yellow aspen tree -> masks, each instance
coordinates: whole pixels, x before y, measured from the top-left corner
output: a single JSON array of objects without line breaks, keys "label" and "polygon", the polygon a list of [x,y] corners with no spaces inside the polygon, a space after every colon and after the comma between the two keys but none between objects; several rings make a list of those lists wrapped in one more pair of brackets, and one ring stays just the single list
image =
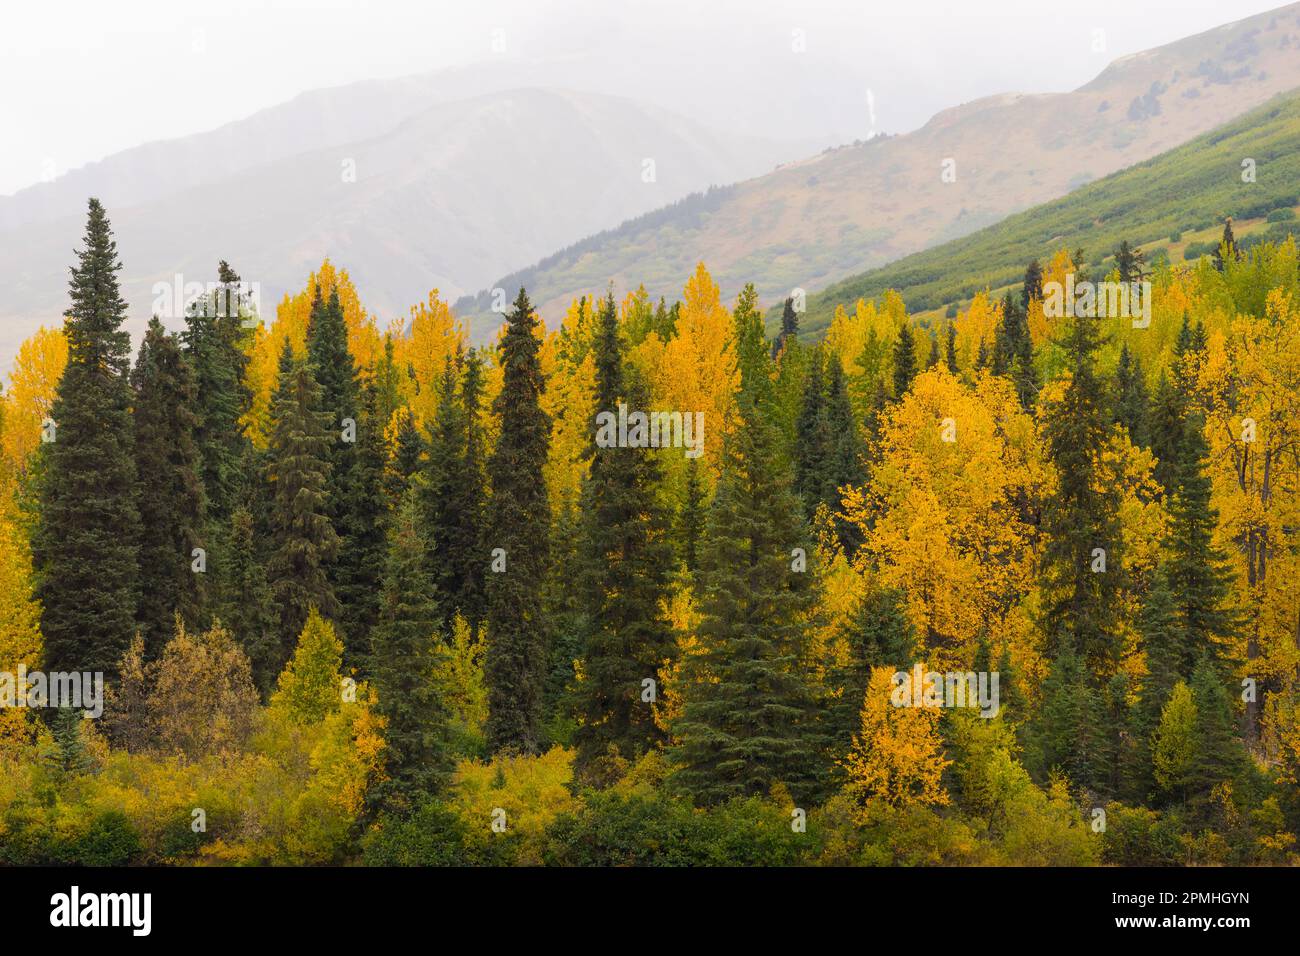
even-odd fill
[{"label": "yellow aspen tree", "polygon": [[874,800],[896,807],[919,805],[946,805],[951,801],[942,783],[943,770],[952,762],[943,757],[942,742],[938,727],[941,710],[937,706],[895,706],[892,699],[894,692],[894,671],[886,666],[872,669],[861,712],[860,729],[843,764],[848,777],[843,789],[859,809]]},{"label": "yellow aspen tree", "polygon": [[30,453],[41,443],[43,424],[50,414],[56,389],[67,362],[68,348],[66,337],[61,329],[47,329],[43,327],[20,344],[4,397],[3,438],[3,454],[11,474],[22,470]]}]

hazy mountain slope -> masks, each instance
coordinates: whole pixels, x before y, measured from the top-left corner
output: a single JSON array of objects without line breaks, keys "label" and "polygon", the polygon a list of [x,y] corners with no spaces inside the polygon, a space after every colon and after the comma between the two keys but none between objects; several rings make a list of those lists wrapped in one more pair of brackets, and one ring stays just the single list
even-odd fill
[{"label": "hazy mountain slope", "polygon": [[[1300,94],[1282,97],[1166,153],[977,232],[842,281],[810,297],[800,330],[813,337],[829,326],[836,305],[879,296],[889,289],[900,291],[911,311],[930,310],[946,304],[962,304],[978,291],[1003,287],[1021,280],[1027,263],[1057,249],[1083,249],[1090,264],[1105,267],[1105,260],[1124,238],[1137,247],[1157,242],[1168,247],[1172,235],[1183,237],[1207,229],[1215,240],[1227,215],[1237,222],[1262,218],[1270,211],[1300,204]],[[1244,156],[1256,162],[1256,182],[1242,182],[1240,163]],[[1281,236],[1294,229],[1294,220],[1267,227]]]},{"label": "hazy mountain slope", "polygon": [[[188,281],[210,281],[219,257],[228,259],[247,281],[260,283],[265,311],[327,256],[350,271],[371,308],[386,316],[402,313],[435,286],[453,297],[580,237],[713,184],[750,176],[773,165],[784,148],[765,141],[719,136],[671,113],[619,98],[561,91],[515,90],[435,105],[375,136],[286,156],[135,205],[108,205],[124,263],[123,280],[135,330],[148,318],[154,284],[181,272]],[[66,272],[84,224],[84,194],[71,214],[0,231],[0,257],[7,263],[0,306],[0,353],[8,356],[38,324],[57,322],[66,301]],[[655,160],[655,182],[643,181],[643,160]],[[355,162],[356,182],[344,182],[343,160]]]},{"label": "hazy mountain slope", "polygon": [[[1300,4],[1295,4],[1117,61],[1086,86],[1067,94],[995,96],[944,111],[915,133],[832,150],[736,186],[731,191],[634,221],[493,284],[509,288],[524,283],[545,312],[557,313],[575,293],[601,289],[611,280],[619,292],[641,281],[655,294],[676,295],[696,260],[704,260],[728,297],[753,280],[767,305],[798,287],[814,291],[844,277],[971,232],[1168,149],[1300,85]],[[484,294],[460,304],[463,312],[485,315],[489,299]],[[942,181],[944,160],[955,162],[956,182]]]}]

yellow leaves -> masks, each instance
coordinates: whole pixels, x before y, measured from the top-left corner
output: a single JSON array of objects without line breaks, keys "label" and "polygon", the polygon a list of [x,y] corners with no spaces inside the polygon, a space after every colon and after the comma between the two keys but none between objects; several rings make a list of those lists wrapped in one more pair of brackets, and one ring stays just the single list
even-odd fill
[{"label": "yellow leaves", "polygon": [[3,428],[0,432],[6,469],[11,474],[22,470],[28,457],[41,441],[42,423],[50,414],[56,391],[68,359],[67,340],[62,330],[42,327],[20,345],[3,399]]},{"label": "yellow leaves", "polygon": [[872,669],[862,708],[860,730],[843,765],[848,775],[844,790],[862,808],[876,800],[895,807],[922,805],[947,805],[949,797],[941,782],[944,770],[951,762],[942,756],[942,742],[938,728],[940,708],[924,706],[894,706],[892,701],[894,673],[888,666]]},{"label": "yellow leaves", "polygon": [[[1047,316],[1044,309],[1043,300],[1037,297],[1030,300],[1027,310],[1027,322],[1032,343],[1037,349],[1052,338],[1056,331],[1056,324],[1062,319]],[[1044,287],[1049,283],[1058,283],[1064,290],[1067,274],[1074,273],[1075,269],[1070,253],[1062,248],[1054,255],[1043,271],[1042,279]]]},{"label": "yellow leaves", "polygon": [[[32,588],[32,572],[29,542],[19,522],[14,503],[7,491],[0,491],[0,672],[15,673],[20,664],[31,670],[38,668],[42,650],[42,639],[39,629],[40,605],[34,599]],[[0,709],[0,753],[10,744],[16,744],[27,736],[27,710],[20,708]]]},{"label": "yellow leaves", "polygon": [[596,319],[586,298],[574,302],[560,331],[547,336],[540,358],[548,385],[542,397],[542,408],[552,419],[551,442],[544,474],[553,514],[557,517],[576,513],[580,491],[589,466],[588,454],[593,438],[592,425],[596,411],[596,374],[594,353],[592,349]]},{"label": "yellow leaves", "polygon": [[655,398],[665,410],[705,413],[705,457],[711,473],[716,477],[724,435],[730,430],[740,378],[734,348],[731,317],[721,302],[720,292],[701,261],[685,288],[684,298],[677,324],[677,334],[664,346],[661,360],[653,371],[652,386]]},{"label": "yellow leaves", "polygon": [[438,289],[433,289],[426,300],[410,308],[408,320],[401,335],[394,338],[395,359],[403,381],[407,381],[406,369],[414,372],[413,394],[409,397],[417,422],[427,428],[434,417],[439,399],[440,385],[447,359],[453,359],[466,342],[466,332],[461,323],[454,318],[449,305],[441,300]]},{"label": "yellow leaves", "polygon": [[1002,302],[991,302],[987,290],[975,294],[966,312],[960,312],[954,321],[956,334],[955,347],[960,368],[974,368],[982,346],[988,356],[992,354],[996,333],[1002,319]]},{"label": "yellow leaves", "polygon": [[569,788],[573,775],[572,766],[573,752],[556,746],[545,754],[538,756],[499,755],[492,761],[463,760],[458,765],[449,804],[473,833],[486,834],[488,839],[498,836],[492,830],[493,820],[502,820],[505,834],[515,834],[522,838],[519,860],[522,865],[541,865],[540,846],[545,830],[559,815],[577,809],[578,801]]},{"label": "yellow leaves", "polygon": [[880,586],[899,588],[906,596],[909,616],[939,666],[968,663],[981,628],[995,626],[1007,605],[1027,588],[1033,564],[1032,533],[1016,502],[1036,495],[1043,478],[1029,418],[1021,411],[1009,383],[984,375],[973,390],[939,366],[918,375],[908,395],[884,414],[877,463],[869,490],[850,489],[844,500],[844,515],[861,530],[877,562]]}]

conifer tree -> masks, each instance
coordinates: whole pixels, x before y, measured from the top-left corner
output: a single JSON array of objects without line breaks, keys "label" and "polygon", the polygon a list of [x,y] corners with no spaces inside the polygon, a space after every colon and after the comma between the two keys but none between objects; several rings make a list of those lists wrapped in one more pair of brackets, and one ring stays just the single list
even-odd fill
[{"label": "conifer tree", "polygon": [[368,650],[370,630],[377,620],[382,568],[387,549],[386,532],[387,506],[383,486],[384,469],[388,454],[384,428],[378,412],[379,392],[373,381],[365,389],[362,414],[357,426],[357,440],[350,467],[346,506],[339,509],[339,534],[345,544],[343,557],[336,569],[336,592],[341,608],[340,620],[345,648],[344,662],[347,667],[361,667]]},{"label": "conifer tree", "polygon": [[832,748],[840,757],[846,752],[853,736],[859,729],[863,697],[873,668],[888,667],[895,671],[907,670],[912,664],[915,651],[915,631],[907,614],[902,593],[893,589],[871,589],[862,595],[846,625],[843,636],[848,650],[847,662],[832,671],[830,683],[839,692],[828,711],[828,734]]},{"label": "conifer tree", "polygon": [[135,459],[140,491],[137,506],[141,524],[139,559],[140,600],[137,613],[147,661],[156,658],[174,632],[176,613],[192,628],[200,624],[199,616],[206,599],[206,553],[203,549],[204,500],[198,472],[201,462],[194,439],[196,394],[193,374],[175,338],[167,334],[156,317],[149,323],[131,379],[134,396]]},{"label": "conifer tree", "polygon": [[698,566],[699,545],[706,518],[706,507],[705,494],[699,471],[698,458],[693,458],[688,461],[686,471],[685,496],[678,518],[677,528],[678,546],[681,563],[689,574],[694,574]]},{"label": "conifer tree", "polygon": [[423,798],[436,793],[447,783],[452,765],[448,745],[448,714],[435,681],[441,643],[437,591],[427,565],[427,544],[421,537],[418,503],[410,495],[399,510],[384,571],[380,618],[372,633],[370,670],[377,699],[376,709],[385,719],[385,780],[377,797],[385,809],[399,813],[412,809]]},{"label": "conifer tree", "polygon": [[195,442],[201,457],[200,477],[206,500],[206,515],[210,523],[207,536],[215,546],[212,565],[220,570],[221,534],[235,505],[241,467],[247,443],[240,421],[251,399],[243,380],[247,360],[243,346],[249,332],[243,325],[247,311],[241,300],[241,279],[224,260],[218,264],[218,289],[192,303],[185,316],[186,328],[179,335],[194,374],[196,398]]},{"label": "conifer tree", "polygon": [[794,461],[795,471],[795,489],[803,502],[805,516],[811,519],[822,499],[831,454],[832,438],[825,402],[822,349],[813,350],[804,388],[801,406],[797,417]]},{"label": "conifer tree", "polygon": [[269,692],[280,662],[281,648],[277,610],[264,565],[259,558],[254,528],[254,517],[247,507],[239,506],[232,515],[229,554],[229,573],[223,577],[226,592],[221,596],[222,620],[242,646],[250,662],[254,683],[264,695]]},{"label": "conifer tree", "polygon": [[1125,427],[1133,444],[1142,447],[1150,447],[1149,424],[1149,398],[1140,359],[1134,357],[1125,342],[1122,346],[1116,372],[1116,395],[1114,420]]},{"label": "conifer tree", "polygon": [[1230,218],[1225,220],[1223,233],[1219,245],[1212,254],[1215,267],[1218,271],[1223,272],[1225,258],[1239,258],[1236,241],[1233,232]]},{"label": "conifer tree", "polygon": [[1060,400],[1047,412],[1044,428],[1048,454],[1058,473],[1058,487],[1044,509],[1043,524],[1047,539],[1044,554],[1048,586],[1046,621],[1051,651],[1055,655],[1068,646],[1100,682],[1108,679],[1118,663],[1122,640],[1118,617],[1122,565],[1118,516],[1118,491],[1097,478],[1100,455],[1109,437],[1110,427],[1095,362],[1099,341],[1093,319],[1077,319],[1069,326],[1063,343],[1071,376]]},{"label": "conifer tree", "polygon": [[120,295],[117,274],[121,268],[111,227],[100,202],[90,199],[84,243],[70,281],[71,304],[65,324],[69,357],[52,406],[53,441],[45,445],[38,490],[38,515],[32,541],[33,563],[38,575],[34,594],[40,603],[45,668],[51,671],[102,671],[112,676],[130,643],[136,626],[139,525],[128,368],[130,339],[121,328],[128,307]]},{"label": "conifer tree", "polygon": [[956,352],[956,332],[955,323],[949,322],[946,328],[945,363],[948,370],[955,377],[958,373],[958,362]]},{"label": "conifer tree", "polygon": [[1178,668],[1179,676],[1190,677],[1193,667],[1204,653],[1218,659],[1232,632],[1232,617],[1226,608],[1232,586],[1227,556],[1213,541],[1219,512],[1211,504],[1211,480],[1206,471],[1208,452],[1201,415],[1192,413],[1185,421],[1180,459],[1176,470],[1176,490],[1169,503],[1170,529],[1167,543],[1169,585],[1176,597],[1177,619],[1181,631],[1179,644],[1181,652]]},{"label": "conifer tree", "polygon": [[481,441],[478,407],[481,388],[481,365],[475,354],[459,360],[464,366],[464,383],[458,388],[459,375],[450,355],[446,359],[439,402],[431,429],[431,445],[424,471],[426,479],[422,487],[422,509],[431,544],[431,558],[435,581],[443,598],[444,627],[458,611],[475,627],[482,612],[483,555],[481,542],[484,499],[480,451]]},{"label": "conifer tree", "polygon": [[404,407],[398,414],[392,457],[385,471],[384,484],[391,511],[396,511],[417,476],[424,467],[428,446],[409,407]]},{"label": "conifer tree", "polygon": [[914,338],[910,323],[903,323],[893,349],[893,396],[896,401],[905,395],[917,373]]},{"label": "conifer tree", "polygon": [[794,308],[793,299],[788,297],[784,301],[782,318],[780,331],[772,346],[772,355],[774,359],[784,349],[788,341],[797,337],[798,331],[798,315]]},{"label": "conifer tree", "polygon": [[1215,662],[1209,653],[1202,655],[1193,672],[1190,686],[1195,703],[1196,717],[1194,728],[1195,758],[1186,778],[1193,803],[1203,810],[1208,807],[1213,789],[1223,783],[1233,781],[1240,777],[1248,763],[1244,747],[1236,732],[1230,687],[1222,667]]},{"label": "conifer tree", "polygon": [[[583,489],[578,553],[580,586],[591,625],[583,660],[583,678],[578,687],[577,711],[581,719],[575,735],[577,770],[590,776],[600,775],[599,762],[613,751],[629,762],[664,742],[665,736],[655,721],[654,707],[661,670],[673,662],[676,645],[673,631],[662,610],[668,588],[673,554],[667,520],[658,503],[659,459],[652,450],[592,445],[589,478]],[[595,344],[597,410],[615,409],[621,401],[631,408],[645,408],[645,389],[625,375],[615,302],[609,293],[600,311]],[[647,697],[647,679],[656,693]]]},{"label": "conifer tree", "polygon": [[1175,493],[1177,486],[1177,476],[1180,469],[1181,447],[1184,434],[1184,419],[1186,412],[1186,402],[1180,390],[1166,374],[1162,372],[1152,401],[1149,426],[1151,450],[1156,459],[1154,476],[1164,490],[1167,499]]},{"label": "conifer tree", "polygon": [[507,328],[499,348],[504,380],[494,408],[501,420],[499,438],[487,466],[493,496],[482,560],[496,562],[504,569],[487,574],[485,675],[489,692],[488,746],[492,752],[511,751],[536,754],[542,746],[542,698],[547,667],[549,635],[542,604],[548,569],[550,510],[543,470],[548,456],[551,422],[539,403],[545,384],[538,356],[540,342],[535,330],[538,323],[525,291],[522,287],[507,320]]},{"label": "conifer tree", "polygon": [[296,359],[287,340],[280,361],[279,383],[272,401],[272,424],[266,473],[271,489],[271,555],[268,564],[268,576],[279,614],[281,643],[278,658],[284,660],[313,607],[329,618],[336,616],[340,607],[324,568],[336,556],[340,544],[327,510],[326,489],[331,466],[329,456],[333,415],[320,410],[320,390],[307,363]]},{"label": "conifer tree", "polygon": [[703,804],[713,804],[735,796],[763,795],[779,782],[798,798],[816,794],[824,774],[822,729],[817,726],[815,699],[805,660],[807,631],[817,598],[816,582],[792,549],[807,547],[789,472],[780,468],[775,431],[753,400],[762,396],[762,382],[740,392],[741,425],[725,446],[723,471],[710,513],[698,571],[701,620],[698,631],[703,653],[690,659],[682,712],[673,729],[678,743],[670,752],[676,785]]},{"label": "conifer tree", "polygon": [[1041,265],[1037,260],[1032,260],[1027,267],[1023,282],[1020,306],[1022,315],[1027,312],[1031,299],[1042,299],[1043,272]]}]

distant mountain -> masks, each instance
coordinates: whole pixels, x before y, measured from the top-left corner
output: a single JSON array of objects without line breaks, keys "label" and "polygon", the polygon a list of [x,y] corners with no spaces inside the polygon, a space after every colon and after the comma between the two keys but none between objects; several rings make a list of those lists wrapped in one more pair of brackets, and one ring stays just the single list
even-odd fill
[{"label": "distant mountain", "polygon": [[[610,281],[619,293],[642,282],[653,295],[676,296],[697,260],[704,260],[726,296],[734,296],[744,283],[754,281],[765,306],[779,301],[796,287],[812,292],[844,278],[972,232],[1169,149],[1300,86],[1300,3],[1291,5],[1116,61],[1085,87],[1063,94],[993,96],[946,110],[913,133],[838,148],[709,195],[697,196],[591,237],[492,284],[509,289],[524,284],[544,313],[557,314],[578,293],[603,290]],[[494,325],[487,294],[461,301],[457,309]],[[955,181],[944,181],[945,168],[955,172]]]},{"label": "distant mountain", "polygon": [[350,272],[368,306],[385,318],[400,315],[435,287],[452,298],[576,239],[709,186],[745,178],[776,165],[793,147],[714,132],[659,108],[617,97],[547,89],[504,90],[461,99],[451,96],[472,83],[462,80],[431,93],[426,80],[389,81],[308,95],[211,133],[131,150],[0,201],[0,261],[6,262],[0,306],[0,352],[7,360],[37,325],[57,323],[67,302],[66,274],[82,232],[87,195],[98,195],[108,207],[124,263],[123,289],[131,308],[131,328],[138,331],[149,316],[153,285],[181,273],[187,282],[210,282],[219,259],[228,259],[246,281],[260,283],[264,313],[287,291],[296,290],[326,255]]}]

